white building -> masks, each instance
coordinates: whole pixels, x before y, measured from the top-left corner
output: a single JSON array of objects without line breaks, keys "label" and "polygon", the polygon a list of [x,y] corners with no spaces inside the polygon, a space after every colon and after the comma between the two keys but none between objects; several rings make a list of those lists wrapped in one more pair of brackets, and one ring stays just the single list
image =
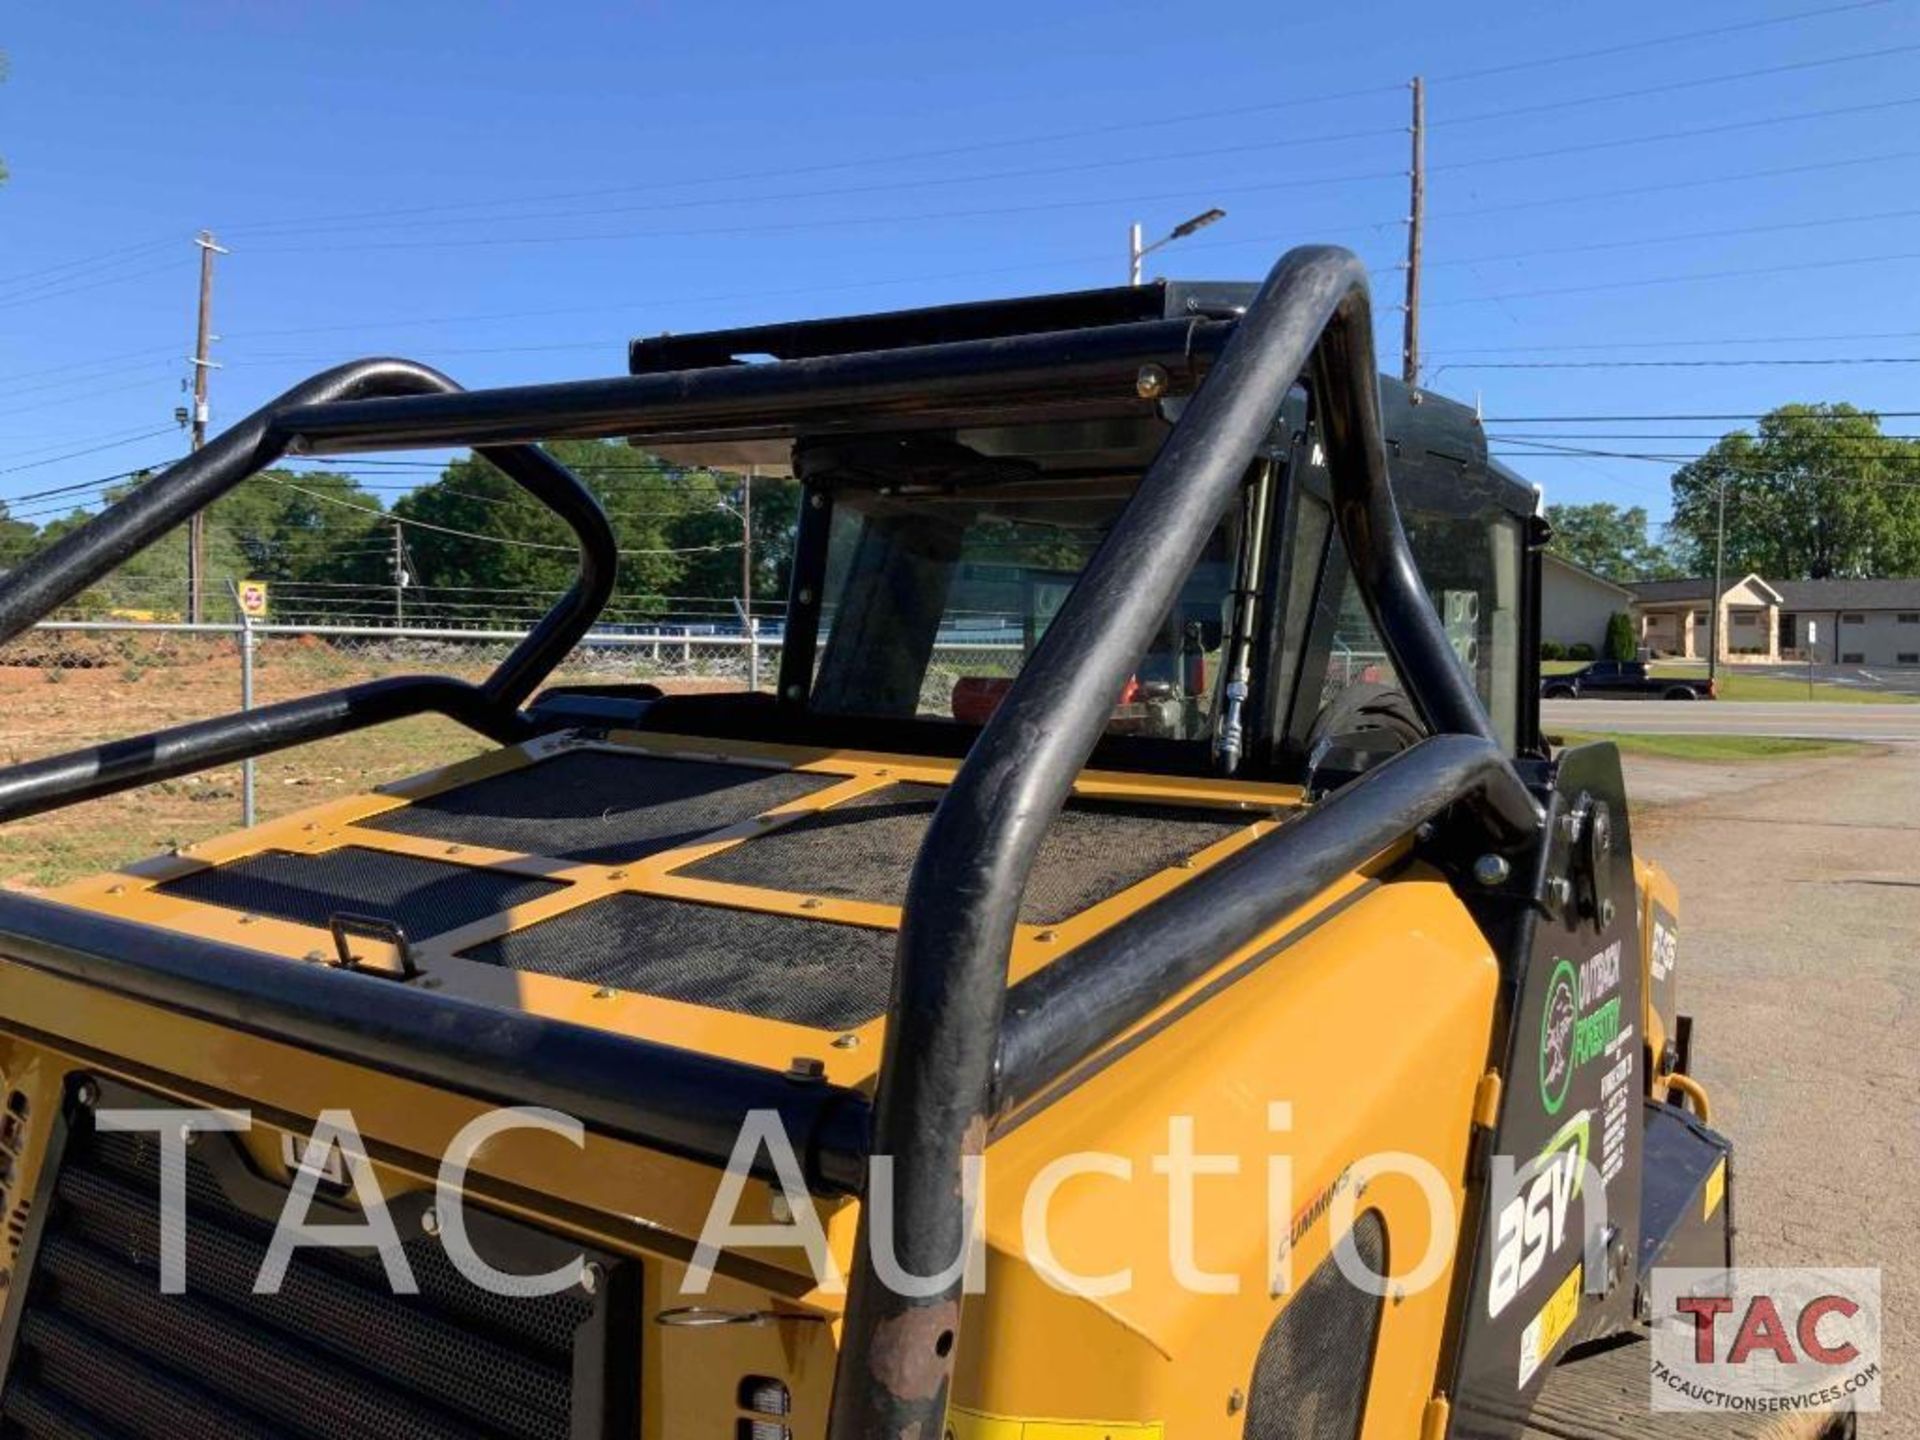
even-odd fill
[{"label": "white building", "polygon": [[[1728,581],[1723,591],[1720,660],[1772,662],[1814,660],[1824,663],[1883,667],[1920,666],[1920,579],[1768,581],[1755,574]],[[1704,658],[1709,644],[1712,582],[1703,579],[1630,583],[1640,644],[1657,657]]]},{"label": "white building", "polygon": [[1577,644],[1591,645],[1595,656],[1604,656],[1608,623],[1615,613],[1631,613],[1636,599],[1632,591],[1549,551],[1542,556],[1541,639],[1568,649]]}]

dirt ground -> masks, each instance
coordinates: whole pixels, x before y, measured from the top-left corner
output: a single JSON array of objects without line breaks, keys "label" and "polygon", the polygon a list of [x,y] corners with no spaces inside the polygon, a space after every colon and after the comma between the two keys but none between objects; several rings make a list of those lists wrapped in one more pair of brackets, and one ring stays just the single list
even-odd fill
[{"label": "dirt ground", "polygon": [[[234,643],[222,637],[108,635],[58,641],[22,640],[0,652],[0,767],[238,710],[241,668]],[[37,890],[242,827],[242,770],[237,766],[196,774],[0,827],[0,887]],[[423,716],[256,760],[256,815],[262,821],[479,753],[490,744],[449,720]],[[358,654],[305,636],[261,641],[257,658],[254,696],[259,706],[394,674],[438,673],[482,680],[499,654],[393,653],[392,647]],[[731,682],[653,675],[662,688],[681,691]],[[605,666],[590,672],[560,672],[554,679],[609,678]]]},{"label": "dirt ground", "polygon": [[1904,744],[1842,758],[1716,766],[1629,759],[1635,845],[1673,873],[1681,890],[1680,1007],[1696,1016],[1695,1069],[1712,1092],[1715,1125],[1734,1140],[1737,1254],[1744,1264],[1825,1264],[1881,1268],[1885,1314],[1882,1415],[1862,1418],[1862,1435],[1920,1437],[1920,1147],[1920,962],[1920,745]]}]

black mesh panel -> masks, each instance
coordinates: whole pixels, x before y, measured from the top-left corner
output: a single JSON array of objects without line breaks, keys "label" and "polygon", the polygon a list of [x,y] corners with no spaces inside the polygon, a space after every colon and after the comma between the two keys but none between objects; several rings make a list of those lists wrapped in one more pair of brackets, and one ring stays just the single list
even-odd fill
[{"label": "black mesh panel", "polygon": [[[297,1249],[278,1294],[252,1293],[274,1226],[279,1186],[246,1171],[261,1206],[236,1204],[205,1160],[217,1148],[227,1174],[245,1165],[228,1136],[205,1135],[188,1155],[186,1294],[159,1291],[158,1147],[153,1134],[94,1133],[84,1124],[75,1129],[56,1181],[56,1202],[40,1236],[0,1414],[6,1435],[336,1440],[567,1440],[572,1432],[574,1353],[594,1308],[579,1290],[527,1300],[495,1296],[463,1279],[419,1225],[400,1231],[419,1294],[392,1294],[377,1256],[309,1248]],[[523,1234],[542,1247],[539,1269],[570,1247],[492,1217],[490,1235]]]},{"label": "black mesh panel", "polygon": [[845,777],[596,751],[572,752],[432,796],[360,822],[365,828],[589,863],[625,863],[686,843],[842,781]]},{"label": "black mesh panel", "polygon": [[465,958],[825,1029],[848,1029],[880,1016],[886,1009],[896,941],[895,932],[637,895],[617,895],[587,904],[464,952]]},{"label": "black mesh panel", "polygon": [[[1360,1433],[1379,1323],[1381,1299],[1349,1281],[1331,1254],[1299,1289],[1274,1321],[1262,1343],[1249,1388],[1244,1440],[1351,1440]],[[1377,1210],[1361,1214],[1350,1233],[1354,1254],[1375,1275],[1386,1272],[1386,1236]]]},{"label": "black mesh panel", "polygon": [[[683,873],[703,879],[896,905],[903,903],[909,874],[931,816],[945,792],[941,786],[897,784],[799,820],[686,867]],[[1055,924],[1242,829],[1256,817],[1232,812],[1074,799],[1059,815],[1042,845],[1021,910],[1021,919],[1034,924]]]},{"label": "black mesh panel", "polygon": [[313,855],[271,850],[222,866],[194,872],[156,887],[162,894],[324,928],[335,914],[345,912],[376,917],[399,924],[414,941],[441,933],[550,893],[560,883],[355,847]]}]

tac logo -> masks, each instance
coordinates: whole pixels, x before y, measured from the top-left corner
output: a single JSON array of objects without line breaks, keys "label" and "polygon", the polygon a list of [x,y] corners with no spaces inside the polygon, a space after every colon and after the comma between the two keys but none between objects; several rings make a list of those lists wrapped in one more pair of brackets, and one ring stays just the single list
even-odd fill
[{"label": "tac logo", "polygon": [[1759,1414],[1829,1411],[1877,1411],[1880,1407],[1880,1271],[1872,1269],[1812,1268],[1741,1268],[1733,1270],[1670,1268],[1653,1272],[1654,1325],[1651,1352],[1651,1400],[1654,1410],[1718,1410]]},{"label": "tac logo", "polygon": [[1540,1042],[1539,1075],[1542,1101],[1548,1115],[1557,1115],[1566,1101],[1574,1069],[1573,1038],[1578,1017],[1577,976],[1572,963],[1561,959],[1552,975],[1543,1012]]}]

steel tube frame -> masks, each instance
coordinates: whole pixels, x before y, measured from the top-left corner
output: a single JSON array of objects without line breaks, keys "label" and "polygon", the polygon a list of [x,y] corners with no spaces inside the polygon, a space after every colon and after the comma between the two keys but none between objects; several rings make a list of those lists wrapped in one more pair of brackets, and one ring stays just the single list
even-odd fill
[{"label": "steel tube frame", "polygon": [[332,966],[310,963],[166,930],[36,897],[0,892],[0,949],[9,961],[496,1104],[550,1106],[612,1136],[724,1167],[732,1153],[742,1115],[757,1108],[779,1112],[820,1191],[847,1194],[860,1182],[866,1150],[865,1097],[825,1083],[798,1083],[778,1072],[584,1026],[500,1008]]},{"label": "steel tube frame", "polygon": [[488,704],[480,688],[448,677],[414,676],[384,679],[67,752],[0,770],[0,823],[134,788],[424,713],[439,713],[506,745],[528,736],[530,727],[514,713]]},{"label": "steel tube frame", "polygon": [[[434,372],[399,361],[363,361],[306,381],[0,584],[0,641],[10,637],[244,478],[289,451],[471,443],[565,517],[582,539],[582,575],[572,591],[482,687],[417,678],[374,693],[346,692],[38,763],[0,803],[38,808],[157,775],[374,722],[367,715],[445,706],[510,733],[520,704],[591,622],[610,589],[616,556],[605,518],[576,479],[524,441],[555,435],[685,435],[709,426],[743,434],[1015,406],[1111,403],[1144,362],[1160,364],[1190,401],[1154,463],[949,787],[916,861],[906,899],[871,1131],[858,1096],[791,1097],[768,1072],[464,1003],[19,897],[0,897],[0,945],[42,968],[211,1016],[474,1093],[542,1097],[645,1143],[724,1160],[717,1131],[766,1098],[795,1121],[823,1186],[855,1188],[867,1156],[890,1157],[899,1267],[921,1277],[955,1268],[952,1283],[901,1296],[878,1277],[864,1205],[830,1424],[831,1440],[887,1440],[939,1430],[958,1336],[964,1165],[985,1148],[993,1115],[1104,1043],[1336,874],[1376,854],[1437,808],[1464,800],[1494,842],[1518,846],[1539,828],[1541,811],[1505,755],[1422,587],[1389,487],[1364,270],[1348,251],[1308,247],[1283,256],[1239,321],[1180,320],[469,394]],[[1326,448],[1336,517],[1369,611],[1406,690],[1436,736],[1129,923],[1132,950],[1098,942],[1008,994],[1007,963],[1018,906],[1041,841],[1105,726],[1112,704],[1266,437],[1288,391],[1305,374]],[[610,1109],[607,1086],[630,1074],[637,1093]],[[1197,925],[1206,943],[1172,945],[1167,931]]]},{"label": "steel tube frame", "polygon": [[[1477,736],[1436,735],[1381,763],[1309,811],[1015,985],[1008,994],[992,1093],[992,1113],[996,1122],[1032,1100],[1112,1040],[1343,877],[1402,846],[1420,826],[1457,804],[1473,809],[1490,835],[1510,843],[1523,842],[1537,829],[1539,810],[1498,747]],[[1263,953],[1249,967],[1273,957]]]},{"label": "steel tube frame", "polygon": [[1174,394],[1199,382],[1211,357],[1228,343],[1233,323],[1195,317],[811,358],[476,391],[309,404],[279,417],[296,449],[334,453],[471,443],[485,444],[559,437],[619,437],[664,440],[721,428],[735,435],[763,421],[774,434],[800,421],[825,427],[926,412],[931,391],[942,409],[1029,407],[1051,400],[1067,402],[1097,397],[1104,407],[1115,393],[1132,395],[1141,364],[1162,365]]},{"label": "steel tube frame", "polygon": [[[479,686],[443,677],[408,677],[332,691],[258,711],[231,715],[80,750],[0,771],[0,821],[427,711],[442,713],[504,743],[526,735],[518,709],[589,629],[613,591],[619,555],[611,526],[595,498],[570,471],[532,443],[481,447],[480,453],[567,523],[579,542],[579,570],[573,585]],[[427,367],[399,359],[368,359],[342,365],[300,383],[21,566],[0,582],[0,645],[5,643],[223,495],[288,453],[292,440],[284,418],[323,403],[368,404],[383,396],[465,394],[451,379]]]},{"label": "steel tube frame", "polygon": [[[1010,951],[1019,905],[1040,844],[1109,719],[1112,704],[1265,439],[1289,389],[1311,366],[1311,398],[1325,440],[1337,520],[1368,608],[1405,687],[1433,730],[1498,742],[1425,594],[1392,498],[1381,422],[1365,269],[1349,251],[1308,246],[1290,252],[1275,266],[1119,518],[971,751],[930,824],[908,886],[874,1114],[874,1154],[891,1160],[894,1262],[908,1276],[946,1278],[905,1295],[882,1280],[872,1252],[871,1206],[862,1210],[829,1429],[830,1440],[885,1440],[938,1433],[944,1415],[961,1318],[961,1257],[972,1232],[964,1202],[966,1168],[988,1141]],[[1524,784],[1501,755],[1499,789],[1526,795]]]}]

